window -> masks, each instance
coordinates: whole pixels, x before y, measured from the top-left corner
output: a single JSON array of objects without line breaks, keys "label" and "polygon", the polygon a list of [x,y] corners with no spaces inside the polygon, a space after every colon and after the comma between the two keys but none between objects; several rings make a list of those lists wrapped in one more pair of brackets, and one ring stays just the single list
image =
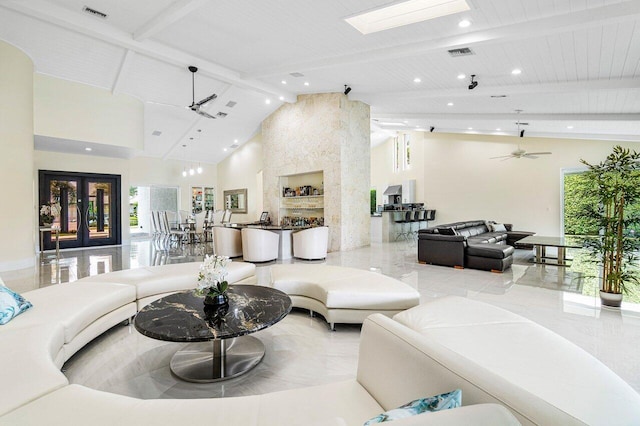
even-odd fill
[{"label": "window", "polygon": [[393,143],[393,172],[396,173],[406,170],[410,169],[411,161],[411,154],[410,150],[411,144],[410,139],[410,135],[406,134],[402,134],[395,137]]}]

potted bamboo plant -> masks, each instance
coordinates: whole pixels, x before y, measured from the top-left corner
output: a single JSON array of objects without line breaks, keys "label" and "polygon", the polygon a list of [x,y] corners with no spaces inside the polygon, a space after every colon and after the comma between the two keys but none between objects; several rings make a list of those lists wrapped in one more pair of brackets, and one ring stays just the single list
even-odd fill
[{"label": "potted bamboo plant", "polygon": [[633,230],[633,226],[640,224],[640,212],[635,208],[628,208],[640,201],[640,153],[616,146],[603,162],[591,164],[583,159],[579,160],[588,167],[587,176],[592,183],[591,190],[596,192],[599,202],[598,206],[593,209],[592,213],[598,224],[600,230],[597,238],[585,240],[585,246],[594,256],[596,261],[600,264],[602,272],[600,287],[600,297],[603,306],[620,307],[625,286],[632,282],[638,282],[636,266],[640,247],[640,241]]}]

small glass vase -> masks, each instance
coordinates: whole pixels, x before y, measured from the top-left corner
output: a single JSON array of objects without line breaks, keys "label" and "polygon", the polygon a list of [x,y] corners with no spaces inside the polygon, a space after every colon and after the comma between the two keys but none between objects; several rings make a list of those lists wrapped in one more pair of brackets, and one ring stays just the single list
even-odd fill
[{"label": "small glass vase", "polygon": [[221,294],[213,295],[206,295],[204,299],[204,304],[210,306],[218,306],[228,304],[228,296],[225,292]]}]

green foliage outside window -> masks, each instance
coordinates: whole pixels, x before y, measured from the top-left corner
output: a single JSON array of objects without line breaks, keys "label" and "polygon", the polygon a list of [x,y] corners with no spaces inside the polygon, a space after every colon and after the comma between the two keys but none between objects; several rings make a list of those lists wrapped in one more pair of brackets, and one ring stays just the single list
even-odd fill
[{"label": "green foliage outside window", "polygon": [[376,212],[377,208],[376,200],[377,192],[374,188],[370,192],[370,213],[372,214]]}]

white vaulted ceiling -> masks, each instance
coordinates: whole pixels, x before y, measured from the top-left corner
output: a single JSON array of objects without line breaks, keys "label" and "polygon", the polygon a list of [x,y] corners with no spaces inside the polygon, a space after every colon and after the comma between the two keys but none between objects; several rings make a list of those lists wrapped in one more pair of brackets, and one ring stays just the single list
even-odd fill
[{"label": "white vaulted ceiling", "polygon": [[[364,35],[346,23],[343,18],[396,2],[385,0],[134,0],[0,0],[0,38],[24,50],[34,61],[36,72],[132,95],[145,102],[145,155],[217,163],[232,151],[230,145],[247,141],[259,130],[261,121],[285,102],[293,102],[298,94],[342,91],[347,83],[353,88],[348,97],[371,104],[372,130],[383,136],[391,131],[436,127],[437,131],[495,133],[516,134],[516,120],[527,121],[526,136],[572,137],[640,141],[640,0],[467,0],[471,10],[420,23]],[[214,92],[219,97],[204,109],[211,114],[228,113],[226,119],[205,119],[183,107],[191,103],[191,78],[187,65],[199,66],[196,76],[196,101]],[[452,58],[446,50],[468,46],[475,54]],[[84,5],[109,15],[104,20],[83,12]],[[475,74],[479,84],[475,90],[467,90],[470,74]],[[467,28],[457,26],[463,18],[472,22]],[[303,73],[304,77],[292,77],[290,73]],[[516,67],[523,73],[512,75]],[[523,111],[517,119],[515,109]]]}]

